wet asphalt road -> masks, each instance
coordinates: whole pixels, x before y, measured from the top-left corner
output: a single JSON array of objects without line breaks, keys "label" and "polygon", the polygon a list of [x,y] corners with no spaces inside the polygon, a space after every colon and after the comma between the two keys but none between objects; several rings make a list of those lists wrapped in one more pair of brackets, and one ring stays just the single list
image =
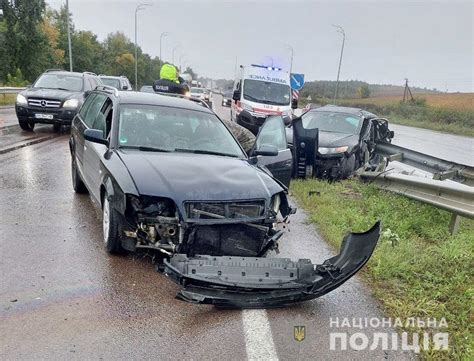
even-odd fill
[{"label": "wet asphalt road", "polygon": [[[122,256],[108,256],[103,247],[100,214],[87,195],[75,195],[71,187],[70,160],[66,133],[49,140],[0,155],[0,244],[1,254],[0,275],[0,359],[141,359],[208,359],[266,359],[275,358],[364,360],[369,359],[402,359],[410,356],[392,351],[329,351],[329,332],[361,332],[356,328],[343,329],[330,327],[330,318],[383,317],[368,288],[356,277],[335,291],[321,298],[288,308],[269,310],[219,310],[212,307],[187,304],[173,299],[178,287],[156,271],[151,259],[145,254]],[[307,224],[305,213],[299,211],[292,219],[290,230],[282,239],[280,257],[309,258],[318,263],[335,254],[320,238],[313,227]],[[307,338],[301,343],[293,339],[294,325],[305,325]],[[364,329],[365,334],[372,340],[371,334],[381,329]],[[228,112],[217,106],[218,112]]]}]

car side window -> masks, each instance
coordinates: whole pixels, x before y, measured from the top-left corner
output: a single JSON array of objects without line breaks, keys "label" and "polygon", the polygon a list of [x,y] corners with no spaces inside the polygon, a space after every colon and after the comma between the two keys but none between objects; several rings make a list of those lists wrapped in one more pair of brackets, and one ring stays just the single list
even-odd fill
[{"label": "car side window", "polygon": [[99,85],[98,81],[94,78],[93,77],[89,77],[89,81],[92,89],[95,89],[97,85]]},{"label": "car side window", "polygon": [[89,94],[86,99],[81,108],[79,112],[81,119],[85,120],[85,116],[93,101],[96,96],[96,94]]},{"label": "car side window", "polygon": [[105,101],[107,97],[107,96],[103,94],[97,93],[92,101],[90,106],[84,118],[83,119],[84,122],[88,128],[93,128],[93,124]]},{"label": "car side window", "polygon": [[269,145],[276,146],[279,151],[287,149],[287,143],[286,134],[282,117],[280,116],[270,116],[265,122],[260,131],[256,140],[256,148],[259,149],[263,145]]},{"label": "car side window", "polygon": [[106,139],[110,131],[111,122],[112,114],[112,107],[113,103],[111,99],[107,97],[96,117],[93,123],[91,128],[99,130],[102,130],[104,135],[104,139]]}]

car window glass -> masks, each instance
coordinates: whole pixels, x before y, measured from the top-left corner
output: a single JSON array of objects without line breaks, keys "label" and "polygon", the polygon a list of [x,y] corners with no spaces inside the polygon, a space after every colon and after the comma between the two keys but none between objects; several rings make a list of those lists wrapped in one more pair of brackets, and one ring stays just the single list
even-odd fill
[{"label": "car window glass", "polygon": [[77,75],[48,73],[45,73],[38,78],[34,85],[35,88],[58,89],[77,92],[82,91],[83,87],[82,77]]},{"label": "car window glass", "polygon": [[358,116],[335,112],[320,112],[314,111],[305,113],[302,117],[302,124],[305,129],[313,129],[317,128],[321,131],[349,134],[357,134],[362,121]]},{"label": "car window glass", "polygon": [[258,136],[256,140],[256,144],[257,150],[263,145],[269,145],[276,146],[279,150],[283,150],[287,148],[287,143],[283,120],[280,116],[272,116],[267,119],[262,127]]},{"label": "car window glass", "polygon": [[92,103],[96,96],[96,94],[89,94],[86,99],[79,112],[80,115],[83,120],[85,119],[85,116]]},{"label": "car window glass", "polygon": [[99,84],[94,78],[90,77],[89,76],[89,81],[92,89],[95,89],[98,84],[99,86]]},{"label": "car window glass", "polygon": [[[107,98],[105,102],[103,104],[100,111],[99,112],[94,120],[91,128],[99,130],[102,130],[104,135],[104,139],[107,138],[108,134],[110,130],[110,124],[107,127],[107,120],[110,122],[112,106],[112,102],[110,98]],[[110,119],[109,117],[110,114]]]},{"label": "car window glass", "polygon": [[94,121],[96,118],[98,114],[101,109],[106,97],[104,94],[96,94],[96,95],[91,104],[83,120],[87,127],[92,128],[93,126]]},{"label": "car window glass", "polygon": [[216,152],[237,157],[245,157],[240,147],[224,124],[213,113],[178,108],[142,105],[125,105],[120,108],[119,119],[119,136],[118,141],[120,146],[129,147],[153,147],[169,151],[210,152]]}]

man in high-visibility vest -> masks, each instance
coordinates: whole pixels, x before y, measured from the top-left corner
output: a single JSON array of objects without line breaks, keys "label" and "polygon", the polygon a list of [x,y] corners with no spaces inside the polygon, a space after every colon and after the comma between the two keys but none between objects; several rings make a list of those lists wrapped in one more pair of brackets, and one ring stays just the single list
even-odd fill
[{"label": "man in high-visibility vest", "polygon": [[185,95],[189,88],[186,84],[180,82],[178,78],[178,72],[175,66],[171,64],[165,64],[161,67],[160,74],[160,79],[155,81],[153,85],[154,92],[172,93]]}]

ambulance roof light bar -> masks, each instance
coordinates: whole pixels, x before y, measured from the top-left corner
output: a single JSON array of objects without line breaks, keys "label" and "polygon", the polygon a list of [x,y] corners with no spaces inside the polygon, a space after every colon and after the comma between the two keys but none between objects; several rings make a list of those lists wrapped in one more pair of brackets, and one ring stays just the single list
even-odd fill
[{"label": "ambulance roof light bar", "polygon": [[281,68],[269,66],[258,64],[251,64],[251,66],[260,68],[264,68],[268,70],[280,71],[283,69]]}]

